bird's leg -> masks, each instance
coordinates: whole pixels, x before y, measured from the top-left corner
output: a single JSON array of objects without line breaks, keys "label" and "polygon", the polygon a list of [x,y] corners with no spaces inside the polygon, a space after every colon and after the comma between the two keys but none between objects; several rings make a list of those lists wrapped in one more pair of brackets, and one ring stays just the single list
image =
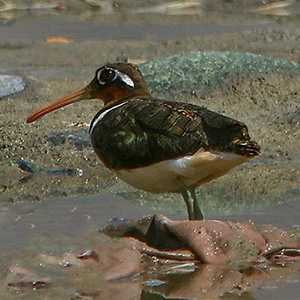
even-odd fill
[{"label": "bird's leg", "polygon": [[194,218],[196,220],[202,220],[204,219],[203,216],[199,203],[196,196],[195,190],[195,186],[190,186],[189,189],[191,196],[193,200],[193,204]]},{"label": "bird's leg", "polygon": [[189,220],[194,220],[195,218],[194,211],[194,207],[193,202],[194,202],[189,195],[189,192],[188,194],[189,189],[183,182],[178,179],[176,179],[175,182],[179,188],[180,190],[187,207],[188,212],[188,216]]},{"label": "bird's leg", "polygon": [[187,207],[189,220],[203,220],[203,215],[198,202],[195,191],[195,187],[194,185],[188,186],[178,179],[175,180],[175,181],[180,190]]},{"label": "bird's leg", "polygon": [[193,202],[189,195],[187,190],[182,190],[181,192],[184,200],[186,204],[188,212],[188,216],[189,220],[193,220],[195,219],[193,206]]}]

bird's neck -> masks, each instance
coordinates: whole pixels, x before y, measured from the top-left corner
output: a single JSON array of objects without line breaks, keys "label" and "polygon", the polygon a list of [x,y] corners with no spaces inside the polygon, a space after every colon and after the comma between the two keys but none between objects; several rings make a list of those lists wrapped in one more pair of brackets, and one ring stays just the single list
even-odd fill
[{"label": "bird's neck", "polygon": [[150,93],[149,95],[148,91],[141,91],[139,92],[137,91],[133,93],[121,93],[123,94],[117,97],[112,97],[107,101],[103,100],[104,104],[104,108],[106,109],[114,106],[127,101],[131,99],[133,99],[137,97],[150,97],[151,99]]}]

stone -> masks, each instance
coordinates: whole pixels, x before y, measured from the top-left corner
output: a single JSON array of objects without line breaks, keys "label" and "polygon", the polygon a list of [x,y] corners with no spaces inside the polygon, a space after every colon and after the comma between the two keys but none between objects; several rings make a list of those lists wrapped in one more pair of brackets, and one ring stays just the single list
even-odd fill
[{"label": "stone", "polygon": [[248,53],[211,51],[212,52],[190,52],[167,57],[163,57],[138,65],[144,76],[149,88],[150,94],[156,94],[165,93],[171,91],[190,91],[208,86],[213,86],[218,84],[228,76],[244,73],[263,73],[282,70],[300,70],[300,65],[296,63],[287,60],[257,55]]},{"label": "stone", "polygon": [[0,98],[8,96],[21,91],[24,89],[25,85],[21,77],[17,76],[4,75],[0,75]]}]

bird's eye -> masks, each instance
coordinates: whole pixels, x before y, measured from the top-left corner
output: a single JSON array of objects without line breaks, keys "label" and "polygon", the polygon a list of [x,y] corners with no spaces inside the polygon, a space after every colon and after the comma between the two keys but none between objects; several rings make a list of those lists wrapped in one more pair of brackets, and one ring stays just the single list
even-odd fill
[{"label": "bird's eye", "polygon": [[104,84],[111,82],[117,77],[117,75],[115,71],[111,69],[102,69],[98,74],[98,79],[99,83],[103,85]]}]

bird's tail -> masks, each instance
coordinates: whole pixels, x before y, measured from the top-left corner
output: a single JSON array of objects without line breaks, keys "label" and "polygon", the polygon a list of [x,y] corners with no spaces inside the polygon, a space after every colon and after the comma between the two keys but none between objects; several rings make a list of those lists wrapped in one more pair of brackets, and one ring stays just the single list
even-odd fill
[{"label": "bird's tail", "polygon": [[261,154],[261,149],[257,142],[249,140],[245,140],[237,139],[230,144],[227,150],[233,151],[235,153],[240,155],[249,157],[249,158],[257,156]]}]

